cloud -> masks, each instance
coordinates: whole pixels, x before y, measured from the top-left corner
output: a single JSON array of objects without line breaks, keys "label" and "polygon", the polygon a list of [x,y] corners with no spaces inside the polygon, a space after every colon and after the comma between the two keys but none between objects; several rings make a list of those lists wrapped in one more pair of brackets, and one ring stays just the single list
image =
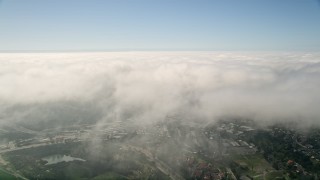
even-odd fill
[{"label": "cloud", "polygon": [[[116,112],[121,119],[134,119],[134,123],[151,123],[162,120],[169,114],[178,114],[187,121],[203,121],[212,122],[224,116],[232,116],[255,119],[262,122],[301,121],[320,125],[319,118],[320,97],[318,92],[320,85],[320,53],[256,53],[234,52],[107,52],[103,53],[6,53],[0,54],[0,99],[2,122],[14,117],[18,121],[28,121],[24,117],[35,111],[49,113],[53,111],[61,112],[58,107],[65,106],[67,101],[69,109],[78,108],[81,113],[88,114],[87,111],[91,111],[102,115],[94,117],[94,122],[103,121],[112,121],[112,113]],[[49,107],[44,111],[40,106]],[[38,121],[49,118],[45,116]],[[66,122],[70,116],[63,118]],[[91,106],[84,112],[86,106]],[[51,121],[56,120],[50,116]],[[71,113],[77,113],[73,109]]]}]

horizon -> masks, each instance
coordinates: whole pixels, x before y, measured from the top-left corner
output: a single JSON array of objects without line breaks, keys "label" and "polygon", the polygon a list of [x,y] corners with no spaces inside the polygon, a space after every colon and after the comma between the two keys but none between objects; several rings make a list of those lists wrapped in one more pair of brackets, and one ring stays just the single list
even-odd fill
[{"label": "horizon", "polygon": [[0,50],[0,53],[13,53],[11,54],[18,53],[40,53],[38,54],[45,53],[106,53],[110,52],[110,53],[114,52],[115,53],[120,52],[118,53],[124,52],[122,53],[129,52],[135,52],[140,53],[138,52],[144,53],[142,52],[157,53],[162,53],[160,52],[166,53],[168,52],[173,53],[186,53],[191,52],[195,53],[197,52],[202,53],[200,52],[217,53],[316,53],[320,53],[319,51],[315,50],[286,50],[288,51],[280,50]]}]

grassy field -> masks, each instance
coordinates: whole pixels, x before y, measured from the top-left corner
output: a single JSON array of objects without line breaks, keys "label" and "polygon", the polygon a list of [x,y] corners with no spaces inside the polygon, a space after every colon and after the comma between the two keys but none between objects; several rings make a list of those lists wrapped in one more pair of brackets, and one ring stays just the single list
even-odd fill
[{"label": "grassy field", "polygon": [[254,178],[255,179],[263,179],[265,175],[266,175],[271,171],[275,171],[273,167],[267,162],[261,154],[253,154],[251,155],[235,155],[232,157],[233,161],[237,163],[239,165],[244,169],[246,169],[243,173],[244,175],[248,175]]},{"label": "grassy field", "polygon": [[123,176],[113,172],[107,172],[109,173],[105,173],[105,174],[94,177],[93,180],[123,180],[127,179],[127,178]]},{"label": "grassy field", "polygon": [[273,170],[273,168],[264,158],[261,154],[254,154],[250,155],[237,155],[233,156],[233,160],[239,164],[242,165],[246,166],[251,170],[255,171],[259,173],[261,173],[265,170]]},{"label": "grassy field", "polygon": [[283,177],[285,177],[287,179],[288,178],[286,174],[283,173],[283,171],[272,171],[274,172],[270,172],[266,174],[266,179],[268,180],[272,180],[279,179]]},{"label": "grassy field", "polygon": [[8,180],[14,180],[19,179],[9,173],[5,170],[0,167],[0,179],[3,180],[1,179]]},{"label": "grassy field", "polygon": [[288,179],[288,176],[282,171],[275,170],[264,158],[261,154],[255,154],[251,155],[235,155],[231,158],[244,169],[247,169],[243,171],[242,175],[248,175],[254,179],[255,180],[261,180],[265,179],[270,180],[281,179],[283,178]]}]

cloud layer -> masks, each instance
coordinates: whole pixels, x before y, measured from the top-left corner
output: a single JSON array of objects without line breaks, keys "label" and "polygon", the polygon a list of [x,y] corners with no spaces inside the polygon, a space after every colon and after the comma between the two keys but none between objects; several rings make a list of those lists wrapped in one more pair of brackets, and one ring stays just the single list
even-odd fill
[{"label": "cloud layer", "polygon": [[[28,121],[27,116],[35,112],[42,115],[44,121],[48,117],[44,114],[52,113],[58,107],[66,106],[65,102],[73,102],[67,104],[68,108],[79,108],[82,114],[86,106],[91,106],[85,111],[101,114],[92,118],[96,121],[103,121],[112,119],[115,112],[120,118],[133,119],[135,123],[150,123],[162,120],[168,115],[177,114],[187,121],[190,120],[212,122],[224,116],[250,118],[263,122],[298,121],[320,125],[320,97],[319,93],[320,85],[320,53],[256,53],[234,52],[106,52],[102,53],[0,53],[0,94],[1,122],[8,121],[13,116],[16,121]],[[45,111],[39,107],[54,103],[54,109],[50,105]],[[68,118],[61,117],[64,121],[68,121]],[[32,109],[18,107],[32,107]],[[77,113],[76,109],[71,113]]]}]

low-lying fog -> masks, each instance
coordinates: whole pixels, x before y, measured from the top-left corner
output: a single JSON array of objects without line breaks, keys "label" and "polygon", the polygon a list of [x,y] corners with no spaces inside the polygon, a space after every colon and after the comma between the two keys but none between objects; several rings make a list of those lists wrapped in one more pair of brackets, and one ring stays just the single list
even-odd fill
[{"label": "low-lying fog", "polygon": [[315,124],[320,125],[320,53],[255,53],[233,52],[110,52],[96,53],[0,53],[0,123],[17,122],[27,125],[30,123],[54,126],[78,122],[90,122],[97,123],[105,121],[112,121],[115,116],[124,120],[131,119],[130,123],[153,123],[164,119],[167,115],[178,114],[185,121],[213,122],[224,116],[233,116],[253,119],[262,123],[269,123],[283,121],[297,121],[307,125]]}]

